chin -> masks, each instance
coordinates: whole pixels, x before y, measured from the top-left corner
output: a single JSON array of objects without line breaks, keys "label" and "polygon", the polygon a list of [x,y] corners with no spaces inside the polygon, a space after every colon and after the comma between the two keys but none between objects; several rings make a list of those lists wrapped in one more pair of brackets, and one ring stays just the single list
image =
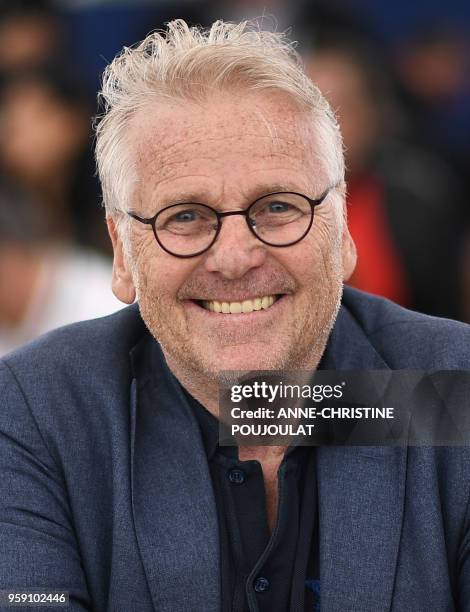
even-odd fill
[{"label": "chin", "polygon": [[271,370],[282,369],[284,360],[272,350],[272,348],[264,344],[260,346],[254,346],[251,344],[241,345],[241,346],[225,348],[213,353],[213,358],[210,367],[211,371],[217,375],[225,371],[240,371]]}]

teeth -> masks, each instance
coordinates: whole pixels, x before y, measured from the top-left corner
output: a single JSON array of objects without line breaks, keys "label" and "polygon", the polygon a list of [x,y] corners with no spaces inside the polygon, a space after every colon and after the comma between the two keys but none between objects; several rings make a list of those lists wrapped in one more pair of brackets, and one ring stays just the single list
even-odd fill
[{"label": "teeth", "polygon": [[233,314],[238,314],[242,312],[242,307],[241,303],[237,302],[231,302],[230,305],[230,313]]},{"label": "teeth", "polygon": [[244,313],[248,313],[253,311],[254,307],[254,305],[252,301],[250,300],[246,300],[242,302],[242,312]]},{"label": "teeth", "polygon": [[275,296],[272,295],[268,296],[258,297],[251,300],[245,300],[242,302],[221,302],[216,300],[210,301],[204,301],[201,303],[204,308],[210,311],[218,313],[230,314],[249,313],[263,309],[267,309],[272,306],[276,300]]}]

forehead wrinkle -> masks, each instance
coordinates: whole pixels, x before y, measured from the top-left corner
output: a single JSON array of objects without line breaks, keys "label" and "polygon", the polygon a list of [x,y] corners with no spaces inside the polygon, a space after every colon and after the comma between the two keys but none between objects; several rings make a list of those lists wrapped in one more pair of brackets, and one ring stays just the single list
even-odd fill
[{"label": "forehead wrinkle", "polygon": [[294,146],[300,149],[306,148],[299,141],[299,139],[289,135],[279,136],[277,132],[273,137],[273,133],[263,135],[256,131],[244,131],[235,133],[209,134],[205,133],[198,137],[194,137],[194,133],[190,139],[183,137],[175,140],[173,134],[168,135],[168,139],[160,133],[155,134],[155,136],[140,143],[139,150],[139,160],[145,161],[149,154],[153,160],[152,153],[171,154],[175,149],[179,154],[179,146],[184,148],[204,146],[213,142],[218,143],[239,142],[243,144],[246,138],[252,138],[261,142],[267,140],[272,143],[284,144],[289,147]]},{"label": "forehead wrinkle", "polygon": [[[171,198],[179,199],[181,194],[189,193],[190,190],[178,184],[181,181],[187,181],[191,179],[203,179],[196,181],[197,188],[192,193],[204,193],[211,194],[211,199],[218,200],[218,196],[213,199],[214,191],[218,191],[217,185],[222,180],[225,184],[226,173],[222,170],[215,175],[212,168],[205,172],[193,170],[187,160],[175,161],[160,167],[144,184],[153,191],[157,189],[167,191]],[[290,188],[285,191],[292,190],[298,181],[298,158],[293,158],[292,154],[282,153],[270,157],[279,159],[276,164],[270,164],[268,168],[247,168],[244,172],[245,177],[252,175],[256,176],[267,172],[277,174],[275,182],[278,185],[284,184]],[[249,193],[258,193],[278,190],[268,186],[274,182],[270,180],[259,181],[254,180],[249,187]],[[293,167],[296,171],[290,180],[278,179],[284,172],[292,173]],[[250,156],[250,163],[255,162],[256,158],[267,159],[265,154]],[[204,159],[213,160],[212,155],[198,157],[199,162]],[[292,164],[281,163],[284,159],[290,160]],[[312,173],[312,177],[318,173]],[[264,189],[259,185],[265,185]]]},{"label": "forehead wrinkle", "polygon": [[[224,185],[207,184],[200,184],[194,189],[182,186],[173,186],[169,188],[164,184],[170,179],[163,179],[152,186],[153,195],[150,199],[151,204],[155,205],[162,204],[166,205],[180,201],[199,201],[202,203],[207,203],[223,199]],[[190,179],[194,177],[210,179],[207,175],[194,175],[188,174],[183,179]],[[155,190],[158,185],[159,191]]]},{"label": "forehead wrinkle", "polygon": [[[200,137],[195,139],[195,143],[207,140],[207,130],[220,131],[222,139],[230,138],[230,133],[234,131],[233,124],[238,123],[237,132],[231,137],[236,138],[246,135],[263,136],[260,132],[260,124],[264,126],[268,139],[279,139],[279,130],[295,135],[293,140],[304,139],[309,115],[305,110],[299,110],[286,96],[276,94],[273,98],[275,103],[265,96],[261,99],[257,93],[243,99],[240,103],[225,95],[221,95],[221,102],[230,102],[233,121],[227,123],[226,114],[217,113],[219,105],[217,100],[209,101],[202,106],[189,103],[174,106],[158,105],[156,113],[154,104],[150,104],[145,113],[143,109],[132,117],[131,126],[145,134],[157,131],[157,141],[160,146],[165,146],[170,149],[182,142],[186,143],[186,136],[200,132]],[[175,140],[175,134],[181,136]],[[166,141],[169,135],[170,142]]]},{"label": "forehead wrinkle", "polygon": [[[147,172],[153,165],[157,170],[158,174],[163,178],[169,178],[178,174],[179,168],[187,167],[196,155],[198,161],[216,161],[223,164],[223,151],[215,147],[211,150],[204,147],[196,153],[190,149],[202,144],[206,145],[212,142],[222,142],[225,148],[230,147],[230,153],[237,154],[239,150],[230,143],[240,142],[240,151],[246,149],[246,141],[241,140],[240,136],[233,135],[228,137],[197,139],[188,143],[183,139],[173,143],[169,148],[162,147],[161,141],[153,147],[145,149],[145,160],[141,158],[141,172]],[[293,162],[297,164],[298,158],[303,159],[311,154],[303,145],[293,139],[279,138],[273,139],[269,136],[257,136],[257,142],[260,138],[269,140],[270,144],[268,151],[263,148],[253,147],[250,151],[250,159],[254,161],[260,159],[273,158],[277,157],[286,159],[293,158]],[[182,157],[180,145],[187,149]]]},{"label": "forehead wrinkle", "polygon": [[[166,187],[164,183],[168,183],[168,179],[161,180],[153,186],[153,195],[149,200],[149,207],[153,211],[160,207],[179,202],[199,202],[213,206],[221,210],[246,207],[261,196],[276,192],[291,191],[304,193],[313,197],[317,195],[311,184],[304,183],[297,175],[290,179],[277,178],[272,180],[255,179],[249,186],[244,188],[243,185],[237,185],[240,197],[234,199],[232,190],[227,196],[227,185],[225,180],[214,184],[210,180],[211,176],[205,175],[186,175],[183,179],[189,179],[195,176],[210,179],[205,184],[199,184],[194,190],[190,187]],[[270,169],[274,172],[278,171],[282,172],[285,168],[281,166]]]},{"label": "forehead wrinkle", "polygon": [[[251,117],[244,118],[242,122],[242,128],[238,127],[235,134],[231,126],[227,124],[225,119],[209,127],[209,135],[207,124],[203,122],[199,125],[191,125],[186,121],[187,125],[183,127],[179,122],[167,120],[160,129],[152,130],[150,125],[136,125],[137,129],[146,128],[144,132],[154,131],[155,135],[138,141],[138,152],[137,159],[144,167],[156,160],[161,152],[167,155],[175,150],[179,152],[179,147],[197,147],[211,142],[220,141],[225,142],[242,141],[247,137],[255,137],[259,142],[267,138],[276,149],[281,149],[295,147],[301,149],[305,148],[305,137],[306,133],[304,121],[289,121],[285,118],[269,121],[260,109],[256,108],[252,112],[256,119],[255,126]],[[259,131],[260,121],[266,130],[264,134]],[[285,134],[279,135],[280,121],[282,125],[282,130]]]},{"label": "forehead wrinkle", "polygon": [[[173,118],[164,117],[164,122],[159,124],[157,117],[144,118],[143,122],[135,126],[144,137],[133,140],[137,143],[140,165],[139,172],[141,187],[153,189],[167,181],[193,176],[192,162],[209,162],[207,174],[219,180],[224,178],[225,171],[224,166],[230,158],[230,154],[237,155],[242,154],[241,163],[248,166],[244,169],[245,176],[252,172],[251,166],[258,160],[280,160],[283,165],[285,160],[291,163],[283,166],[282,170],[290,171],[299,164],[304,167],[311,168],[308,172],[312,179],[309,183],[313,188],[322,188],[321,178],[325,173],[317,149],[311,123],[297,114],[293,117],[286,118],[276,114],[271,121],[259,107],[250,109],[248,114],[243,118],[242,127],[238,124],[236,133],[231,123],[227,125],[226,120],[217,120],[208,126],[203,124],[204,117],[196,116],[193,121],[190,115],[179,122],[179,117]],[[219,190],[215,183],[210,189],[212,194]],[[257,172],[265,170],[262,165],[252,171]],[[200,175],[201,168],[195,165],[196,175]],[[202,191],[208,189],[201,184]],[[229,172],[233,166],[229,162]],[[254,143],[248,142],[251,136]]]},{"label": "forehead wrinkle", "polygon": [[[222,205],[225,199],[226,179],[230,180],[222,170],[215,174],[212,168],[210,172],[193,171],[186,161],[168,163],[164,170],[161,166],[158,172],[153,173],[149,179],[141,182],[143,189],[142,195],[147,191],[152,193],[152,197],[146,198],[148,203],[152,208],[162,202],[182,200],[193,201],[201,201],[215,205]],[[270,164],[268,168],[249,168],[244,171],[245,178],[249,180],[249,185],[243,185],[244,181],[236,183],[243,201],[239,202],[242,206],[259,197],[269,192],[282,191],[299,191],[314,198],[319,195],[318,191],[325,188],[324,175],[320,168],[316,172],[312,167],[312,172],[308,173],[307,180],[302,177],[302,172],[298,171],[299,158],[294,158],[291,154],[283,153],[277,155],[278,163]],[[261,179],[258,177],[266,173],[276,176],[274,182],[271,178]],[[186,184],[194,178],[194,188]],[[281,163],[285,159],[289,160],[292,164]],[[260,158],[265,159],[266,155],[261,153]],[[290,178],[283,176],[286,171]],[[183,171],[182,167],[187,167],[187,172]],[[212,155],[208,155],[207,159],[212,159]],[[254,155],[250,160],[256,160]],[[199,160],[206,158],[202,156]],[[233,194],[231,188],[231,199]]]}]

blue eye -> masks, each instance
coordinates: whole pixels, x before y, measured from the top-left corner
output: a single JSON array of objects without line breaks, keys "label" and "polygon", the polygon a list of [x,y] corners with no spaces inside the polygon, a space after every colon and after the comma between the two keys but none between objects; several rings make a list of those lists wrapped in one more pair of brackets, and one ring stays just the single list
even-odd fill
[{"label": "blue eye", "polygon": [[188,222],[196,220],[198,216],[197,212],[193,210],[186,210],[178,213],[174,215],[173,220],[179,222]]},{"label": "blue eye", "polygon": [[276,201],[274,202],[269,203],[269,212],[274,213],[283,213],[288,212],[290,208],[292,208],[290,204],[285,202]]},{"label": "blue eye", "polygon": [[[156,230],[169,232],[180,235],[185,235],[206,234],[214,230],[214,214],[209,208],[196,204],[182,204],[169,207],[162,211],[158,218],[158,222],[156,226]],[[215,230],[217,226],[217,218],[215,218]]]},{"label": "blue eye", "polygon": [[296,222],[310,215],[310,206],[308,201],[304,197],[294,193],[285,193],[281,194],[272,194],[259,199],[255,203],[252,207],[250,213],[250,218],[256,225],[257,231],[263,231],[272,230],[281,226]]}]

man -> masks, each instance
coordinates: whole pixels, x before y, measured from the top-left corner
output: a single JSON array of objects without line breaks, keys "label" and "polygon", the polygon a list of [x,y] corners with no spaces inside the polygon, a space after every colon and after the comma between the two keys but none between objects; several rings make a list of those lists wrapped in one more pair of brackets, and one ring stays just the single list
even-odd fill
[{"label": "man", "polygon": [[466,369],[468,327],[411,313],[378,298],[341,288],[354,269],[355,250],[347,229],[344,206],[344,168],[339,130],[326,101],[303,73],[290,46],[281,36],[218,22],[207,33],[178,21],[170,23],[166,35],[152,34],[138,47],[126,50],[106,70],[102,94],[106,109],[97,130],[97,157],[114,254],[113,291],[123,302],[136,304],[111,317],[64,328],[5,358],[1,366],[1,580],[3,589],[47,588],[68,590],[72,609],[136,611],[299,610],[321,610],[470,610],[470,578],[467,507],[470,478],[468,448],[258,446],[222,447],[217,438],[219,374],[231,370],[315,370]]}]

